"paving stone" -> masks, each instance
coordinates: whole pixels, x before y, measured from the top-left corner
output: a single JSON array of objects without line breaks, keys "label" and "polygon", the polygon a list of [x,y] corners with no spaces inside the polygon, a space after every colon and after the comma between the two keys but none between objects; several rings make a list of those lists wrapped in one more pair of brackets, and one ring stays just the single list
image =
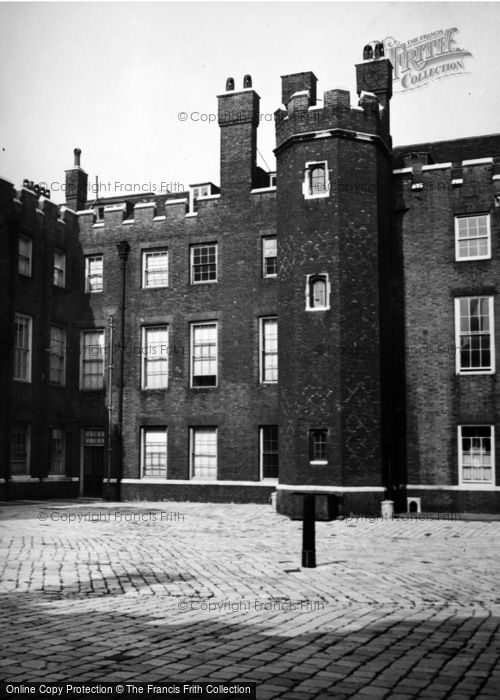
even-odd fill
[{"label": "paving stone", "polygon": [[262,505],[176,503],[186,520],[167,530],[152,523],[47,520],[42,530],[37,512],[93,513],[105,510],[122,514],[164,509],[166,504],[62,502],[8,503],[0,510],[0,546],[2,609],[0,624],[4,652],[0,659],[1,676],[8,680],[124,680],[147,681],[257,680],[260,699],[373,698],[436,700],[444,697],[498,700],[499,633],[500,601],[498,596],[500,523],[472,521],[358,521],[355,528],[340,522],[317,522],[317,569],[300,569],[301,526]]}]

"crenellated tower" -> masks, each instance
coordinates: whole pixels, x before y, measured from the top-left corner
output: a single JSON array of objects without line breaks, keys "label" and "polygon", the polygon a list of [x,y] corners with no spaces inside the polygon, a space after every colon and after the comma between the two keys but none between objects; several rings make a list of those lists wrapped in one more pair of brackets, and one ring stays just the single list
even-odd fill
[{"label": "crenellated tower", "polygon": [[281,458],[278,509],[291,514],[300,502],[292,492],[308,489],[330,494],[349,511],[377,510],[393,480],[391,473],[391,399],[386,390],[392,369],[391,250],[390,192],[391,172],[391,143],[389,117],[392,73],[391,61],[379,56],[362,61],[356,68],[359,103],[352,107],[348,91],[336,89],[325,92],[321,106],[316,105],[316,77],[310,71],[282,77],[283,109],[276,111],[277,201],[277,234],[280,265],[278,274],[280,454]]}]

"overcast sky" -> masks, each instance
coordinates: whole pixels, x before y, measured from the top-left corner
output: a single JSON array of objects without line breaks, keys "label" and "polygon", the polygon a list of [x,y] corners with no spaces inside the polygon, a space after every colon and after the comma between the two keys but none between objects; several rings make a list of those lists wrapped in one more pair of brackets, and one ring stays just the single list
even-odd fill
[{"label": "overcast sky", "polygon": [[[392,132],[395,145],[499,132],[500,94],[497,77],[500,7],[498,3],[276,2],[235,3],[196,2],[118,3],[0,3],[1,42],[0,47],[0,176],[20,186],[24,178],[53,184],[52,198],[58,202],[65,200],[56,183],[64,182],[64,170],[72,166],[74,146],[82,148],[82,164],[92,181],[131,183],[179,182],[185,185],[209,180],[219,184],[219,128],[216,122],[201,121],[201,115],[217,114],[217,95],[224,91],[226,78],[231,75],[240,89],[244,73],[252,74],[254,88],[261,97],[261,114],[270,115],[281,105],[281,75],[312,69],[318,78],[319,93],[335,87],[348,87],[355,105],[355,63],[360,62],[364,43],[392,36],[403,42],[430,32],[455,27],[457,45],[473,54],[465,60],[468,74],[435,81],[424,88],[396,95],[392,102]],[[269,168],[274,169],[274,125],[264,117],[258,132],[258,147]],[[180,111],[188,114],[186,122],[178,119]]]}]

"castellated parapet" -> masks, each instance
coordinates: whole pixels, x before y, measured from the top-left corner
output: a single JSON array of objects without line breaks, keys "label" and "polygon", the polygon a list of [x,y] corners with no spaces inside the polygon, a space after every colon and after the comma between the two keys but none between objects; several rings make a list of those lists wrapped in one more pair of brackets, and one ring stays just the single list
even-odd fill
[{"label": "castellated parapet", "polygon": [[329,135],[350,139],[356,138],[379,141],[383,147],[390,150],[391,142],[389,131],[389,102],[392,95],[391,77],[393,69],[389,60],[366,61],[357,66],[357,89],[359,98],[358,105],[352,105],[349,91],[342,89],[333,89],[323,93],[323,102],[321,107],[316,104],[316,77],[310,72],[282,76],[282,94],[285,107],[275,112],[276,130],[276,152],[286,146],[288,141],[315,132],[318,139]]}]

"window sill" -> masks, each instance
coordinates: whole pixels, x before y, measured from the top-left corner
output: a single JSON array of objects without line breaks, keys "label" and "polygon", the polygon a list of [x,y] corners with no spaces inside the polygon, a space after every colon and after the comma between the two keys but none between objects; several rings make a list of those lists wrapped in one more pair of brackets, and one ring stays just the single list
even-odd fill
[{"label": "window sill", "polygon": [[328,461],[326,460],[313,460],[309,462],[310,465],[317,466],[323,466],[328,465]]},{"label": "window sill", "polygon": [[495,374],[495,370],[493,369],[480,369],[476,370],[466,371],[460,370],[455,373],[459,376],[478,376],[491,375]]}]

